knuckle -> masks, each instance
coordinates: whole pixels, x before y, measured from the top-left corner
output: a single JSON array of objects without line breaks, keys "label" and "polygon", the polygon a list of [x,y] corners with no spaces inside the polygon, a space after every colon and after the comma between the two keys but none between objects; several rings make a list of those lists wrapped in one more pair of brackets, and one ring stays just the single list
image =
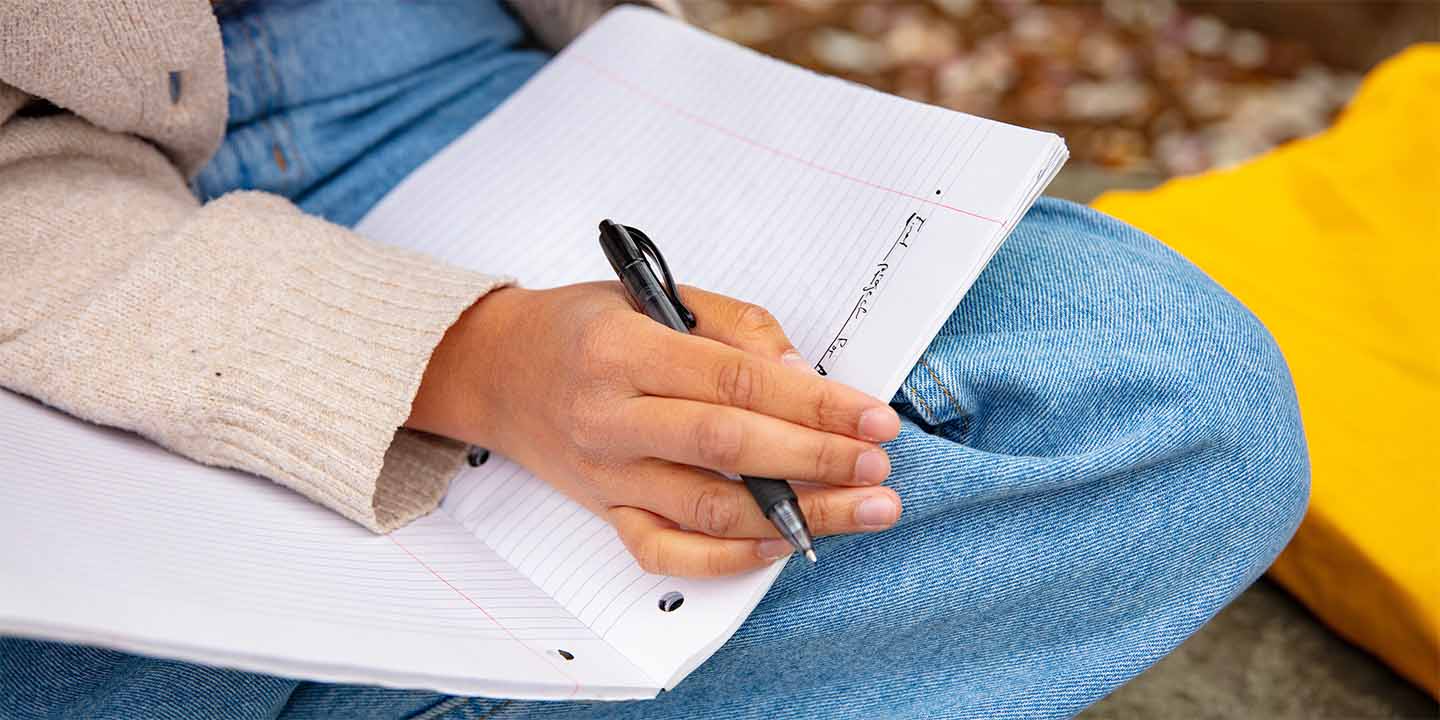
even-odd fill
[{"label": "knuckle", "polygon": [[636,384],[638,374],[646,370],[649,358],[662,351],[664,347],[657,347],[651,332],[657,327],[642,315],[632,312],[609,311],[599,314],[585,323],[576,342],[576,367],[592,387],[601,386],[610,387]]},{"label": "knuckle", "polygon": [[811,478],[818,481],[832,479],[838,482],[843,482],[849,479],[848,474],[843,471],[843,464],[842,460],[847,454],[837,441],[827,438],[818,444],[814,457],[814,464]]},{"label": "knuckle", "polygon": [[853,432],[854,428],[846,428],[845,412],[837,397],[834,389],[823,384],[815,395],[812,404],[812,427],[823,429],[845,430]]},{"label": "knuckle", "polygon": [[659,575],[668,574],[668,569],[666,565],[665,548],[663,543],[657,536],[651,535],[631,545],[630,550],[640,568],[646,573]]},{"label": "knuckle", "polygon": [[720,485],[711,485],[702,488],[695,492],[691,512],[691,517],[696,529],[713,536],[727,536],[733,533],[739,526],[742,518],[741,509],[731,494],[724,492]]},{"label": "knuckle", "polygon": [[732,421],[720,413],[709,413],[694,425],[694,440],[696,448],[696,455],[703,467],[715,470],[728,471],[737,464],[743,452],[743,432],[738,423]]},{"label": "knuckle", "polygon": [[763,376],[757,366],[742,354],[723,361],[716,374],[716,396],[721,403],[750,410],[759,398],[763,396]]},{"label": "knuckle", "polygon": [[566,420],[572,444],[577,448],[591,454],[612,449],[616,444],[617,438],[623,437],[620,430],[624,416],[622,409],[608,393],[598,392],[596,388],[570,390],[565,406],[569,413]]},{"label": "knuckle", "polygon": [[568,494],[583,506],[592,507],[586,501],[602,507],[611,507],[612,498],[616,497],[623,484],[623,473],[617,472],[614,466],[600,459],[582,454],[578,454],[568,459],[577,476],[585,480],[577,487],[571,488]]},{"label": "knuckle", "polygon": [[738,332],[744,335],[755,336],[763,336],[779,332],[780,328],[778,321],[769,311],[758,305],[745,303],[740,306],[736,319],[736,327]]},{"label": "knuckle", "polygon": [[607,314],[600,314],[591,318],[582,325],[577,337],[575,350],[585,364],[603,363],[608,364],[615,356],[616,344],[614,334],[615,320]]},{"label": "knuckle", "polygon": [[723,552],[717,548],[704,554],[704,574],[710,576],[718,576],[727,574],[731,572]]},{"label": "knuckle", "polygon": [[836,528],[834,510],[823,498],[818,496],[804,507],[804,511],[808,525],[812,528],[815,533],[827,533]]},{"label": "knuckle", "polygon": [[571,440],[576,447],[582,450],[592,452],[603,449],[607,441],[609,424],[605,422],[594,412],[586,408],[585,403],[576,402],[571,405],[572,409],[571,426]]},{"label": "knuckle", "polygon": [[583,323],[577,339],[577,350],[582,360],[598,371],[607,371],[628,361],[632,356],[632,347],[642,339],[636,335],[644,332],[647,326],[636,321],[644,318],[636,313],[617,310],[608,310],[598,313]]}]

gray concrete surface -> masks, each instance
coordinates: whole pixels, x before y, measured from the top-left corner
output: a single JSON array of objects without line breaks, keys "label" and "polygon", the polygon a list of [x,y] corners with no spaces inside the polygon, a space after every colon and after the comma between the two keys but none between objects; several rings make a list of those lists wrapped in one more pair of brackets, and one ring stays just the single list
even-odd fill
[{"label": "gray concrete surface", "polygon": [[1334,635],[1279,587],[1263,578],[1165,659],[1080,715],[1082,720],[1126,720],[1134,718],[1192,718],[1202,720],[1230,720],[1238,718],[1264,718],[1268,720],[1363,718],[1440,718],[1440,705],[1369,655]]}]

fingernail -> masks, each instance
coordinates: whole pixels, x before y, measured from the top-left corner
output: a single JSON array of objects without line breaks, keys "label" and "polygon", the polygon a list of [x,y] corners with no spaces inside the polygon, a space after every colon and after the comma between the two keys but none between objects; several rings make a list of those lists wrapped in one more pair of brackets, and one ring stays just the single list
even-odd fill
[{"label": "fingernail", "polygon": [[792,548],[788,542],[782,539],[767,539],[757,542],[757,554],[762,558],[768,560],[772,560],[786,557],[792,553]]},{"label": "fingernail", "polygon": [[863,501],[855,510],[855,520],[858,524],[866,527],[879,528],[888,527],[894,523],[898,515],[896,504],[890,497],[872,497]]},{"label": "fingernail", "polygon": [[815,370],[798,351],[790,350],[782,355],[781,360],[785,365],[799,369],[807,370],[814,374]]},{"label": "fingernail", "polygon": [[854,480],[857,484],[868,485],[878,484],[884,480],[889,472],[889,465],[888,458],[883,451],[875,450],[870,450],[861,454],[856,460]]},{"label": "fingernail", "polygon": [[900,428],[899,418],[895,411],[887,406],[882,408],[873,408],[866,410],[861,414],[858,427],[858,431],[861,437],[872,441],[881,442],[892,440],[898,435]]}]

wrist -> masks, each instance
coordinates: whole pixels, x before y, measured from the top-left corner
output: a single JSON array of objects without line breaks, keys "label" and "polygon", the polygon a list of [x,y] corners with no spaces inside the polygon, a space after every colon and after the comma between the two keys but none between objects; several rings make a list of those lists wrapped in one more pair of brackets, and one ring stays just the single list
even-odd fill
[{"label": "wrist", "polygon": [[406,427],[445,436],[484,447],[494,447],[497,440],[496,433],[506,412],[501,406],[502,398],[499,392],[504,338],[511,334],[508,328],[520,315],[517,308],[531,291],[508,286],[489,292],[460,314],[433,351],[413,402]]}]

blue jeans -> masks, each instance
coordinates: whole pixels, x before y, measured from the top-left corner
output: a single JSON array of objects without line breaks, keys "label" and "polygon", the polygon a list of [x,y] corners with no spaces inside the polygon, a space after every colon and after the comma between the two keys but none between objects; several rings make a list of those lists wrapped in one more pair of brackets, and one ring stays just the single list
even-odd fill
[{"label": "blue jeans", "polygon": [[[1078,206],[1045,198],[1028,214],[927,350],[893,401],[904,420],[901,436],[888,445],[905,514],[894,529],[877,535],[823,538],[817,570],[793,562],[735,636],[681,685],[654,701],[609,704],[516,702],[284,679],[74,646],[11,639],[0,641],[0,717],[440,718],[1057,717],[1074,714],[1168,653],[1264,571],[1294,531],[1307,504],[1307,459],[1296,401],[1285,363],[1269,334],[1245,308],[1174,252],[1132,228]],[[406,173],[484,115],[545,62],[497,0],[445,3],[253,2],[223,20],[231,83],[231,128],[221,152],[195,183],[202,197],[246,186],[276,191],[337,222],[352,223]]]}]

